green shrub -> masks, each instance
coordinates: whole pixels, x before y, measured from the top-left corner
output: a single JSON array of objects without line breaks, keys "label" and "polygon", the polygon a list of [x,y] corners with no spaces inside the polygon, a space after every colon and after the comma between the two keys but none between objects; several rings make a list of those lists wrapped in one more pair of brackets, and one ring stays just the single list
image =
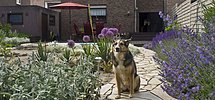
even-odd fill
[{"label": "green shrub", "polygon": [[48,55],[47,61],[37,61],[36,55],[32,54],[29,58],[27,63],[21,63],[20,59],[15,60],[10,63],[6,63],[3,59],[0,59],[0,100],[7,100],[9,99],[14,100],[31,100],[35,99],[40,100],[75,100],[79,99],[88,100],[98,100],[99,96],[99,92],[101,84],[98,77],[98,73],[92,73],[93,64],[91,60],[83,57],[81,61],[74,67],[68,67],[67,63],[63,62],[52,55]]},{"label": "green shrub", "polygon": [[203,17],[204,15],[204,20],[206,20],[208,22],[213,22],[215,17],[215,1],[213,0],[212,2],[212,6],[209,7],[205,6],[204,5]]},{"label": "green shrub", "polygon": [[40,41],[38,44],[38,49],[36,53],[36,56],[37,60],[42,61],[47,61],[48,57],[48,53],[46,49],[46,43],[44,47]]}]

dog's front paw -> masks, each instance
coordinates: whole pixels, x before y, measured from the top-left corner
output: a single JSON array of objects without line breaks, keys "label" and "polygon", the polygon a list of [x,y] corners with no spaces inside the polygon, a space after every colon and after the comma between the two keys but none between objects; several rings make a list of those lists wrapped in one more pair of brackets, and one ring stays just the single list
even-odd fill
[{"label": "dog's front paw", "polygon": [[118,95],[114,98],[116,99],[120,99],[121,97],[122,96]]},{"label": "dog's front paw", "polygon": [[131,94],[129,94],[129,98],[132,98],[134,96]]}]

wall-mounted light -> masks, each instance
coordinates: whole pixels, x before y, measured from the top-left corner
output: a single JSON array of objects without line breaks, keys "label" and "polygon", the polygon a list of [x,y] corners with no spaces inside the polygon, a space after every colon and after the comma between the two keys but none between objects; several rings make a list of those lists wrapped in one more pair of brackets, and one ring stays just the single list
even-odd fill
[{"label": "wall-mounted light", "polygon": [[138,10],[138,7],[135,7],[135,10]]},{"label": "wall-mounted light", "polygon": [[126,11],[128,12],[124,15],[129,16],[130,15],[130,11]]},{"label": "wall-mounted light", "polygon": [[127,14],[130,15],[130,11],[128,11]]}]

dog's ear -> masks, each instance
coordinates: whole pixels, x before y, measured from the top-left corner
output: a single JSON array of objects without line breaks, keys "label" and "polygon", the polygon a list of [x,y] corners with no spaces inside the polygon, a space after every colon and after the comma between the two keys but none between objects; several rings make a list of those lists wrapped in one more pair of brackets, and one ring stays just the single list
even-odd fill
[{"label": "dog's ear", "polygon": [[129,44],[131,40],[131,38],[129,39],[124,40],[126,46],[128,47]]}]

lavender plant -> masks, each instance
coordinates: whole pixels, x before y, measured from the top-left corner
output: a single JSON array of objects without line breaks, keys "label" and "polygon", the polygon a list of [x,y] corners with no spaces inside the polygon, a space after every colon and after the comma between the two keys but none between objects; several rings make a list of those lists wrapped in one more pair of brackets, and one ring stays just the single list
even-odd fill
[{"label": "lavender plant", "polygon": [[178,20],[173,20],[177,18],[177,16],[174,16],[174,19],[172,20],[169,15],[164,15],[164,13],[160,11],[159,14],[160,18],[163,19],[164,24],[165,28],[165,31],[169,31],[173,29],[176,30],[180,28],[180,24],[176,21]]},{"label": "lavender plant", "polygon": [[215,68],[215,43],[214,38],[215,34],[212,28],[208,33],[196,33],[187,27],[185,27],[178,30],[173,33],[165,33],[157,36],[153,40],[154,49],[158,54],[158,58],[154,58],[163,66],[161,76],[163,77],[161,80],[163,83],[162,89],[170,95],[180,100],[183,99],[189,100],[196,99],[215,99],[214,93],[215,89],[214,87],[215,85],[215,71],[211,70]]}]

